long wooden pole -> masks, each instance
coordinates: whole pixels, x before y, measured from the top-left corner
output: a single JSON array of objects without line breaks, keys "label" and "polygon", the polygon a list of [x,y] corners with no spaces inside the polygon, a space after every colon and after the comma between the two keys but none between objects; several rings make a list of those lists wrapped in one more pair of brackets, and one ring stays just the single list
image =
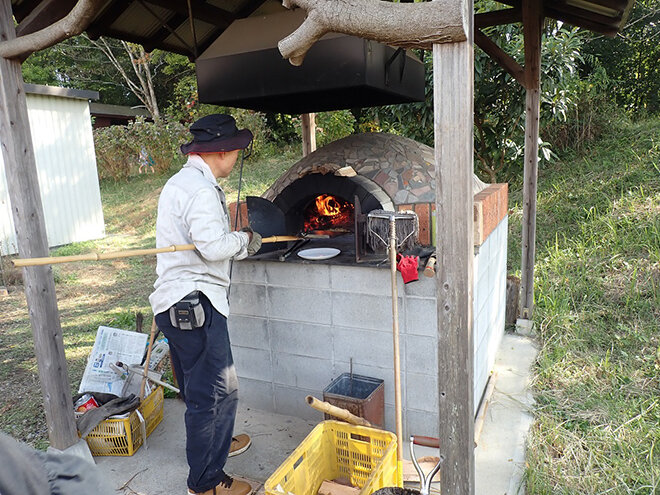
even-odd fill
[{"label": "long wooden pole", "polygon": [[437,228],[436,235],[437,254],[436,291],[438,328],[438,427],[440,443],[440,454],[445,458],[441,479],[441,493],[450,495],[473,495],[475,491],[473,370],[474,351],[473,346],[473,199],[472,188],[473,166],[473,84],[472,1],[465,0],[468,17],[468,41],[449,44],[437,44],[433,45],[436,197]]},{"label": "long wooden pole", "polygon": [[[26,100],[20,62],[0,57],[0,137],[2,153],[17,240],[19,255],[26,258],[48,255],[47,237],[35,159],[29,125]],[[50,445],[56,449],[63,450],[76,443],[78,439],[71,399],[71,388],[68,376],[60,319],[58,310],[52,269],[48,266],[27,267],[23,270],[24,288],[29,311]],[[16,36],[10,0],[0,0],[0,40],[14,40]]]},{"label": "long wooden pole", "polygon": [[397,250],[396,243],[396,222],[393,216],[390,221],[389,244],[390,269],[391,277],[393,331],[394,376],[395,398],[395,427],[397,439],[397,457],[399,473],[402,473],[403,450],[403,436],[402,417],[400,371],[399,321],[396,259]]},{"label": "long wooden pole", "polygon": [[305,157],[316,150],[316,134],[315,113],[307,113],[301,115],[302,135],[302,145],[303,149],[302,156]]},{"label": "long wooden pole", "polygon": [[536,231],[537,184],[538,176],[538,150],[540,107],[540,84],[541,38],[543,14],[539,1],[523,0],[522,6],[525,54],[526,108],[523,198],[522,248],[520,302],[520,318],[529,320],[533,318],[534,301],[534,274]]},{"label": "long wooden pole", "polygon": [[[80,255],[53,257],[27,258],[19,258],[12,261],[13,265],[17,267],[35,266],[55,264],[83,261],[96,261],[157,254],[161,253],[194,250],[195,246],[191,244],[173,245],[161,248],[154,248],[118,251],[103,253],[91,253]],[[306,237],[292,236],[271,236],[262,239],[262,243],[269,243],[293,241],[304,239]]]}]

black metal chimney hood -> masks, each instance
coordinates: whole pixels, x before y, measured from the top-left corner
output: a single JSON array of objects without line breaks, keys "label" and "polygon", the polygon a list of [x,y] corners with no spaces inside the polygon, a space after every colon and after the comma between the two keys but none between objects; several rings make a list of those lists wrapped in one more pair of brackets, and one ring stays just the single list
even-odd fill
[{"label": "black metal chimney hood", "polygon": [[294,114],[424,101],[425,97],[424,87],[425,81],[423,63],[412,53],[356,37],[336,34],[328,34],[310,49],[300,67],[293,66],[282,57],[277,47],[277,42],[295,30],[304,20],[304,11],[297,10],[237,20],[195,61],[200,102],[270,112]]}]

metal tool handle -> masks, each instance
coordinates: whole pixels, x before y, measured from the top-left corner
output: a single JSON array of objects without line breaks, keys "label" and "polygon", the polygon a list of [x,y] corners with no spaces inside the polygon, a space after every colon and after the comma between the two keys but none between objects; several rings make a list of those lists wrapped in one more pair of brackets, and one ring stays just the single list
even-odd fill
[{"label": "metal tool handle", "polygon": [[436,475],[445,459],[442,455],[439,456],[439,460],[427,477],[424,473],[419,464],[414,453],[414,445],[424,446],[434,448],[439,448],[439,439],[431,437],[410,435],[410,452],[413,464],[420,478],[420,495],[429,495],[430,491],[431,483],[435,475]]},{"label": "metal tool handle", "polygon": [[416,445],[440,449],[439,443],[439,439],[437,438],[425,436],[418,436],[414,435],[410,437],[412,442],[415,446]]}]

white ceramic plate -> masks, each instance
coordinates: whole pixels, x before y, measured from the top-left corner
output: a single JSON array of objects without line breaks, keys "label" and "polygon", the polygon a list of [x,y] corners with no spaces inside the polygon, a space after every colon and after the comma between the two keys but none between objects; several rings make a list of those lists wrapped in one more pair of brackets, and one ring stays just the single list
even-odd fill
[{"label": "white ceramic plate", "polygon": [[309,260],[324,260],[332,258],[338,255],[341,251],[335,248],[312,248],[299,251],[297,254],[301,258]]}]

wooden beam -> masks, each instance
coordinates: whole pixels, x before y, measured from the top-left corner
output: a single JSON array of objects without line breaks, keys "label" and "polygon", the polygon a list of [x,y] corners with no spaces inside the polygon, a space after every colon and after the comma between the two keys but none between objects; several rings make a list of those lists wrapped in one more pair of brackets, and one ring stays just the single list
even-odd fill
[{"label": "wooden beam", "polygon": [[[20,257],[40,257],[48,255],[48,244],[34,153],[28,118],[25,92],[20,62],[0,57],[0,138],[6,178]],[[78,442],[78,438],[71,399],[71,388],[68,376],[61,328],[52,269],[49,265],[23,268],[24,287],[30,318],[50,443],[52,447],[62,450]],[[0,39],[11,40],[15,38],[15,30],[11,8],[11,0],[0,0]]]},{"label": "wooden beam", "polygon": [[[101,31],[103,32],[97,32],[96,40],[101,35],[133,43],[140,44],[144,46],[149,45],[150,41],[149,37],[138,36],[134,33],[129,33],[115,29],[106,28]],[[191,55],[190,47],[186,46],[180,46],[169,43],[161,42],[157,48],[167,51],[184,55],[189,56]],[[90,38],[95,39],[90,36]]]},{"label": "wooden beam", "polygon": [[188,22],[187,16],[181,14],[177,14],[168,20],[165,27],[164,26],[155,33],[149,37],[149,44],[143,43],[144,51],[150,52],[155,48],[160,47],[162,42],[170,36],[172,31],[176,31],[183,24]]},{"label": "wooden beam", "polygon": [[[587,29],[594,32],[604,34],[610,37],[614,37],[618,31],[621,20],[621,15],[615,18],[604,16],[579,9],[570,8],[571,6],[567,5],[560,8],[547,7],[543,10],[546,16],[575,26]],[[589,14],[589,18],[583,17]],[[577,11],[580,11],[580,15],[578,15]]]},{"label": "wooden beam", "polygon": [[474,36],[475,44],[480,48],[494,60],[517,81],[524,87],[526,83],[525,78],[525,71],[516,61],[480,30],[475,29]]},{"label": "wooden beam", "polygon": [[559,13],[589,21],[611,27],[617,27],[621,22],[623,15],[623,11],[616,10],[616,15],[610,15],[596,12],[569,4],[564,1],[556,2],[551,5],[544,5],[544,10],[546,13],[546,17],[548,11],[559,14]]},{"label": "wooden beam", "polygon": [[520,312],[521,318],[531,320],[533,315],[534,301],[534,273],[536,230],[537,182],[538,176],[538,150],[540,103],[540,81],[541,41],[543,17],[542,5],[534,0],[523,0],[522,11],[525,49],[526,95],[526,110],[523,199],[522,250]]},{"label": "wooden beam", "polygon": [[24,0],[20,4],[13,6],[13,13],[17,21],[19,22],[31,12],[31,11],[37,7],[41,0]]},{"label": "wooden beam", "polygon": [[499,25],[516,23],[522,21],[522,13],[520,8],[512,8],[476,14],[474,16],[474,25],[475,29],[481,29],[487,27]]},{"label": "wooden beam", "polygon": [[301,115],[302,135],[303,158],[316,150],[316,134],[315,113],[307,113]]},{"label": "wooden beam", "polygon": [[[202,0],[192,0],[191,5],[193,13],[193,17],[197,19],[202,20],[211,24],[225,28],[235,20],[236,16],[230,12],[207,3]],[[174,12],[188,16],[188,7],[186,1],[174,0],[143,0],[146,2],[158,7],[170,9]]]},{"label": "wooden beam", "polygon": [[[474,256],[473,237],[473,107],[474,81],[473,16],[468,16],[467,29],[468,41],[433,45],[434,118],[437,231],[436,236],[438,270],[436,274],[438,369],[438,424],[441,454],[445,459],[442,469],[441,493],[455,495],[473,495],[475,491],[473,375],[473,260]],[[466,12],[473,12],[473,1],[464,0]]]},{"label": "wooden beam", "polygon": [[16,35],[21,36],[38,31],[50,25],[66,16],[71,11],[77,0],[43,0],[24,18],[20,22],[16,29]]},{"label": "wooden beam", "polygon": [[131,0],[113,0],[109,7],[94,21],[89,26],[86,31],[89,37],[94,40],[99,38],[101,35],[105,35],[105,31],[114,23],[131,4]]},{"label": "wooden beam", "polygon": [[623,11],[627,9],[633,3],[632,0],[589,0],[589,2],[598,5],[616,10]]}]

